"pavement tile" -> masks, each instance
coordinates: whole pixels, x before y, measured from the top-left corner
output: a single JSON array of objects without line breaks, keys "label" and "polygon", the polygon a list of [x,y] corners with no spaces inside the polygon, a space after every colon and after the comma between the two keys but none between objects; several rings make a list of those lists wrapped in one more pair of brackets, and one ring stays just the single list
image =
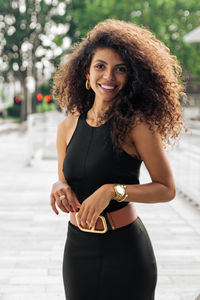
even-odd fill
[{"label": "pavement tile", "polygon": [[[49,197],[51,185],[57,178],[57,162],[51,158],[56,158],[55,149],[55,132],[58,122],[64,116],[60,115],[55,118],[50,118],[52,134],[48,133],[45,145],[52,145],[52,151],[45,149],[46,160],[30,159],[30,145],[28,145],[30,136],[13,132],[9,134],[0,136],[1,143],[0,172],[0,225],[1,235],[0,240],[1,244],[0,253],[0,300],[30,300],[34,299],[45,300],[64,300],[64,292],[62,280],[62,260],[67,231],[69,216],[61,212],[58,216],[53,213],[49,204]],[[159,203],[151,205],[136,203],[138,213],[146,227],[150,236],[156,256],[158,267],[158,281],[155,300],[195,300],[194,296],[200,288],[200,211],[178,192],[175,200],[165,203]],[[149,179],[143,166],[141,174],[141,182]],[[30,165],[26,164],[29,159]],[[174,155],[172,162],[176,159]]]},{"label": "pavement tile", "polygon": [[35,274],[32,274],[32,275],[28,277],[26,276],[12,276],[10,280],[9,281],[10,284],[15,284],[19,285],[22,284],[36,284],[44,286],[46,284],[52,284],[52,285],[56,283],[57,281],[57,276],[49,276],[51,275],[45,276],[38,276],[40,275],[35,276]]},{"label": "pavement tile", "polygon": [[19,293],[20,293],[22,297],[24,293],[24,299],[22,300],[25,300],[25,294],[31,293],[36,291],[41,293],[44,292],[45,292],[45,286],[40,284],[30,284],[31,281],[29,281],[29,284],[5,284],[0,286],[0,293],[4,294],[3,295],[3,296],[8,294]]},{"label": "pavement tile", "polygon": [[38,292],[33,291],[31,295],[29,292],[26,294],[20,294],[22,293],[17,294],[15,293],[8,295],[3,296],[0,300],[24,300],[26,299],[31,300],[37,300],[35,299],[44,300],[63,300],[64,298],[64,294],[60,292],[48,293],[43,293],[36,291]]}]

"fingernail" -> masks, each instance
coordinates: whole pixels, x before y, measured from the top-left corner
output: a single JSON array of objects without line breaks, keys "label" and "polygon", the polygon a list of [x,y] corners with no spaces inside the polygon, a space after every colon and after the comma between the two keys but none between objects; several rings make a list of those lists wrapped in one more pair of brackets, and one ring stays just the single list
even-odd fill
[{"label": "fingernail", "polygon": [[92,228],[92,227],[93,226],[89,227],[89,230],[93,229]]},{"label": "fingernail", "polygon": [[69,213],[68,209],[67,212],[68,213]]},{"label": "fingernail", "polygon": [[57,215],[60,213],[56,212]]},{"label": "fingernail", "polygon": [[76,207],[75,211],[78,212],[78,209]]},{"label": "fingernail", "polygon": [[72,209],[71,212],[74,212]]}]

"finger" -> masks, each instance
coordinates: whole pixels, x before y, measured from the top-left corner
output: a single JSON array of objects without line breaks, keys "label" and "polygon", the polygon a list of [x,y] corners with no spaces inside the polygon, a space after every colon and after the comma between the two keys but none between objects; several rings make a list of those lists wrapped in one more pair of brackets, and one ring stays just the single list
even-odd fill
[{"label": "finger", "polygon": [[86,223],[88,213],[89,213],[87,209],[84,209],[83,213],[82,214],[80,219],[80,223],[84,228],[88,228],[88,226],[87,221]]},{"label": "finger", "polygon": [[62,189],[62,191],[66,196],[68,200],[69,204],[72,209],[71,210],[72,212],[76,211],[77,212],[79,208],[80,210],[81,205],[78,200],[75,194],[69,185],[67,186],[66,187]]},{"label": "finger", "polygon": [[75,195],[75,204],[77,208],[80,208],[81,206],[81,204],[76,197]]},{"label": "finger", "polygon": [[54,212],[58,215],[59,213],[55,205],[56,200],[55,199],[52,193],[51,192],[50,197],[51,203],[50,201],[51,205],[51,206]]},{"label": "finger", "polygon": [[67,211],[67,213],[72,212],[73,212],[73,210],[71,206],[69,205],[68,200],[69,199],[65,199],[61,201],[63,206],[64,206]]},{"label": "finger", "polygon": [[75,202],[75,198],[74,194],[69,186],[63,189],[63,193],[65,193],[67,197],[69,205],[70,205],[73,211],[76,211],[77,207]]},{"label": "finger", "polygon": [[79,208],[80,208],[82,204],[79,202],[77,197],[73,191],[72,192],[73,197],[76,207]]},{"label": "finger", "polygon": [[82,227],[84,227],[84,224],[82,222],[82,218],[84,211],[84,207],[83,205],[77,215],[77,220],[78,224]]},{"label": "finger", "polygon": [[65,208],[68,214],[71,210],[72,212],[72,208],[68,202],[68,200],[66,196],[67,195],[63,193],[58,191],[59,198],[62,204]]},{"label": "finger", "polygon": [[57,191],[55,194],[54,192],[54,196],[56,200],[57,205],[63,212],[67,212],[67,210],[63,205],[61,199],[60,201],[60,197]]},{"label": "finger", "polygon": [[94,214],[90,214],[87,219],[87,221],[89,229],[91,229],[94,225],[95,227],[96,221],[97,223],[98,215],[96,213],[92,213]]},{"label": "finger", "polygon": [[79,226],[80,224],[80,218],[79,213],[78,211],[76,218],[77,216],[77,222]]}]

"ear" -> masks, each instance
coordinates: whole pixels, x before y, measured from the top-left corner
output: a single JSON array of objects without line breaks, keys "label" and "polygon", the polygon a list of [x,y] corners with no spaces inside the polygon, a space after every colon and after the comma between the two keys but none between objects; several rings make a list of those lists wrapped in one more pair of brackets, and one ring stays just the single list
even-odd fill
[{"label": "ear", "polygon": [[86,79],[89,80],[90,78],[89,70],[87,69],[85,72]]},{"label": "ear", "polygon": [[86,73],[86,79],[89,80],[90,80],[90,76],[89,73]]}]

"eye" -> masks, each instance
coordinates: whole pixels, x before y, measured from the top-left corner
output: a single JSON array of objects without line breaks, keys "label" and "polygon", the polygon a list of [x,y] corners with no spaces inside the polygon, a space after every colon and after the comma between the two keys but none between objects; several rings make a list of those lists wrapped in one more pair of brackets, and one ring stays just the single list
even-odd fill
[{"label": "eye", "polygon": [[124,67],[117,67],[117,71],[122,72],[120,73],[124,73],[128,70]]},{"label": "eye", "polygon": [[104,65],[103,64],[99,64],[94,67],[98,69],[103,69],[104,67]]}]

